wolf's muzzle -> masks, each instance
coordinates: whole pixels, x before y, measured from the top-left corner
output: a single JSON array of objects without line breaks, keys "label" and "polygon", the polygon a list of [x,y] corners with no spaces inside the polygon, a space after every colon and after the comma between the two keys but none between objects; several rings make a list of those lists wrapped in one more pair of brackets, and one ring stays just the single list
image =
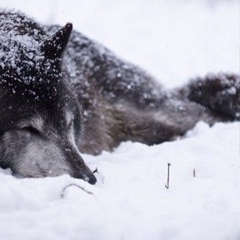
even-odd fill
[{"label": "wolf's muzzle", "polygon": [[83,180],[84,180],[93,185],[97,182],[97,180],[93,173],[88,173],[83,175]]}]

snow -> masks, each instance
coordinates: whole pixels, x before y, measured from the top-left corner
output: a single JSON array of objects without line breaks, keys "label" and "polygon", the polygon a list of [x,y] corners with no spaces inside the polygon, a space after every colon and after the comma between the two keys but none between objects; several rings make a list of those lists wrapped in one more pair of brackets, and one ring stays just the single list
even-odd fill
[{"label": "snow", "polygon": [[[13,12],[6,18],[5,13],[1,11],[0,21],[4,27],[1,27],[1,32],[0,36],[1,48],[0,56],[2,69],[6,68],[7,69],[15,68],[20,65],[19,62],[24,62],[30,66],[37,65],[33,63],[40,61],[43,56],[39,56],[41,51],[37,51],[39,46],[39,39],[43,41],[43,37],[41,38],[40,31],[35,29],[35,34],[31,37],[26,34],[23,29],[22,25],[28,26],[30,23],[24,19],[20,18],[17,14]],[[19,53],[19,47],[27,58],[23,60]],[[19,75],[21,71],[20,66],[17,71]],[[13,18],[15,26],[13,25]],[[36,37],[38,37],[38,42],[36,38]],[[18,34],[21,32],[21,35]]]},{"label": "snow", "polygon": [[[97,167],[98,184],[94,186],[80,180],[65,176],[41,179],[20,179],[11,175],[10,170],[0,170],[0,239],[17,240],[39,239],[52,240],[58,239],[76,240],[80,239],[117,240],[156,240],[160,239],[195,240],[211,239],[215,240],[240,239],[240,206],[238,201],[240,194],[240,124],[236,122],[226,124],[220,123],[211,128],[201,122],[182,139],[150,147],[139,143],[124,142],[112,153],[105,152],[99,156],[82,155],[93,171]],[[154,0],[150,2],[146,0],[139,1],[85,0],[68,2],[61,0],[24,1],[2,0],[0,6],[19,9],[42,22],[64,24],[70,20],[78,30],[104,44],[121,56],[142,66],[157,77],[167,87],[178,86],[197,75],[203,76],[208,72],[239,72],[239,1],[176,1]],[[166,189],[168,163],[170,163],[170,187]],[[90,194],[76,186],[70,186],[63,192],[63,188],[73,183],[92,193]]]}]

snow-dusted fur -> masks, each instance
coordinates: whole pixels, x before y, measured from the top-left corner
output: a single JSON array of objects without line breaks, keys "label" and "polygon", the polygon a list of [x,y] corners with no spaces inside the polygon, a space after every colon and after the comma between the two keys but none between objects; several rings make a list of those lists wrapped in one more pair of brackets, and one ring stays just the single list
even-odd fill
[{"label": "snow-dusted fur", "polygon": [[0,116],[0,166],[12,168],[14,172],[33,177],[55,176],[67,173],[74,177],[82,178],[93,184],[97,181],[82,159],[79,153],[100,154],[103,150],[111,151],[123,141],[129,140],[145,143],[150,145],[173,140],[178,136],[184,135],[188,130],[193,128],[198,121],[205,121],[211,125],[219,121],[232,121],[240,119],[240,80],[238,75],[230,74],[220,74],[194,80],[181,88],[167,91],[150,75],[138,67],[120,59],[103,46],[72,30],[72,25],[68,24],[62,28],[58,26],[41,26],[32,20],[19,13],[9,12],[0,12]]},{"label": "snow-dusted fur", "polygon": [[[97,154],[104,150],[110,151],[121,142],[127,140],[136,141],[148,144],[154,144],[175,139],[175,137],[185,134],[190,129],[195,126],[196,122],[202,120],[212,125],[218,121],[230,121],[240,119],[240,96],[239,92],[240,88],[240,81],[239,76],[232,74],[225,74],[209,75],[202,79],[191,80],[189,84],[179,89],[175,89],[171,91],[167,91],[150,75],[143,70],[136,66],[120,59],[109,50],[103,46],[78,32],[73,31],[71,35],[69,43],[64,55],[64,60],[66,64],[66,70],[70,75],[70,80],[73,84],[79,100],[84,109],[84,130],[83,140],[80,146],[81,151],[92,154]],[[51,26],[47,29],[52,33],[56,32],[60,27],[58,26]]]}]

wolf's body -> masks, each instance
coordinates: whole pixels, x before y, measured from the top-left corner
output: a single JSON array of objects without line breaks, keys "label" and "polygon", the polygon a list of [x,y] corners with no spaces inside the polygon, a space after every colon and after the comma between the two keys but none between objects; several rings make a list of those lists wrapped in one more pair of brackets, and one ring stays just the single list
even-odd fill
[{"label": "wolf's body", "polygon": [[77,32],[72,30],[72,25],[68,24],[63,28],[56,26],[40,26],[32,20],[19,13],[9,12],[0,12],[0,144],[0,166],[13,168],[12,170],[25,176],[37,177],[46,176],[55,176],[67,173],[74,177],[82,178],[94,184],[96,179],[82,159],[79,153],[100,154],[103,150],[112,151],[120,142],[128,140],[142,142],[150,145],[172,140],[176,137],[184,134],[199,121],[205,121],[211,125],[219,121],[232,121],[240,119],[240,81],[239,76],[231,74],[220,74],[193,81],[181,88],[167,91],[151,76],[139,68],[116,57],[112,52]]}]

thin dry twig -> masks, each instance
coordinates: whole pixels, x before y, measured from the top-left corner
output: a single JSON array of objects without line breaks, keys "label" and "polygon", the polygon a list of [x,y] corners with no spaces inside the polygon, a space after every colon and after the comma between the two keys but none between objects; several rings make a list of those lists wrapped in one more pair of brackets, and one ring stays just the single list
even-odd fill
[{"label": "thin dry twig", "polygon": [[87,190],[81,186],[77,184],[73,183],[70,184],[64,187],[62,191],[60,196],[62,197],[60,198],[64,198],[65,196],[65,192],[68,188],[73,186],[78,188],[85,192],[86,193],[90,195],[95,195],[93,193]]},{"label": "thin dry twig", "polygon": [[169,163],[168,162],[168,167],[167,180],[167,184],[165,186],[168,190],[169,188],[170,184],[169,186],[170,176],[170,168],[171,164]]},{"label": "thin dry twig", "polygon": [[92,172],[93,174],[97,173],[102,182],[103,183],[104,183],[104,179],[105,179],[103,175],[102,176],[101,172],[98,171],[98,168],[97,168]]},{"label": "thin dry twig", "polygon": [[195,179],[196,175],[196,171],[197,170],[193,169],[193,176]]}]

